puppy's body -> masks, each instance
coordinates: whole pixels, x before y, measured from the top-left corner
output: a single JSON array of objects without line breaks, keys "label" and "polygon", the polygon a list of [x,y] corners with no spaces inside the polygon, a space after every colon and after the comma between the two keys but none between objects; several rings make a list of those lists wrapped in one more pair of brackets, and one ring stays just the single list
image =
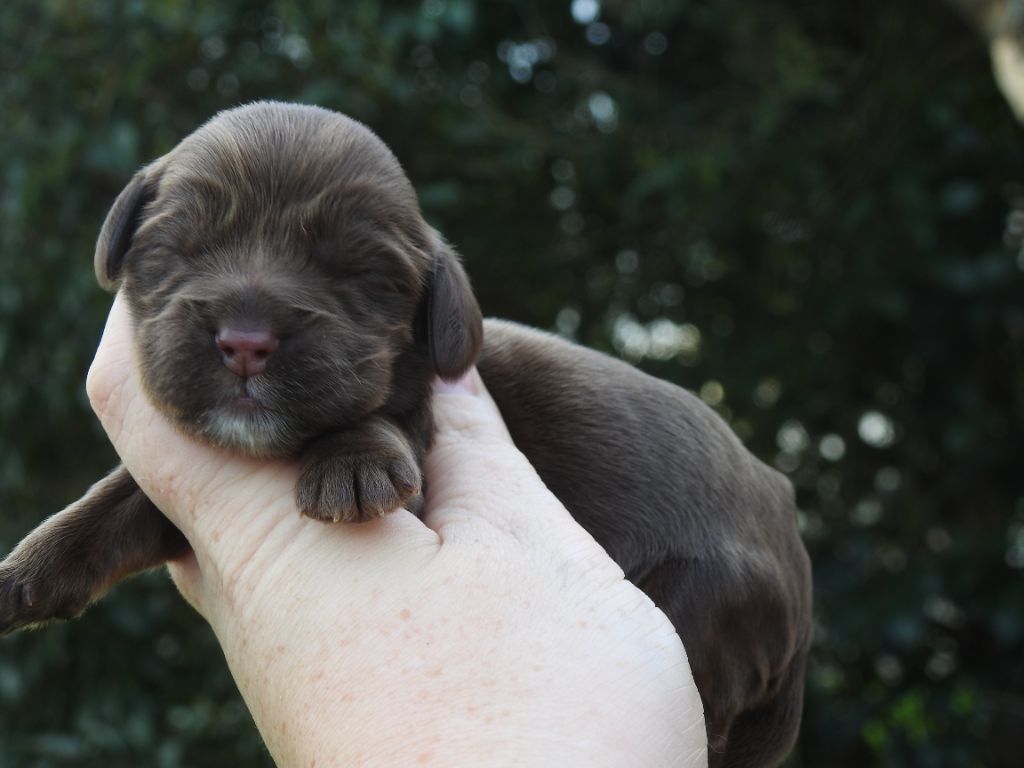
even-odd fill
[{"label": "puppy's body", "polygon": [[789,481],[751,456],[719,416],[692,394],[612,358],[534,330],[503,321],[488,320],[478,369],[505,419],[513,439],[548,486],[623,569],[670,618],[682,638],[705,706],[712,765],[772,766],[788,752],[800,721],[811,602],[809,561],[795,528],[795,506]]},{"label": "puppy's body", "polygon": [[[451,379],[476,362],[515,440],[553,492],[672,620],[685,645],[705,707],[713,766],[760,766],[778,763],[791,746],[799,724],[810,619],[809,561],[796,531],[792,493],[787,480],[752,457],[718,417],[691,394],[608,357],[510,323],[482,320],[457,257],[420,216],[414,193],[393,156],[367,129],[340,115],[309,107],[259,103],[222,114],[137,175],[116,202],[100,235],[95,266],[102,285],[121,286],[132,307],[144,385],[153,399],[177,424],[197,437],[249,455],[302,455],[296,503],[305,515],[327,521],[368,519],[419,499],[420,463],[431,439],[429,383],[436,374]],[[0,566],[0,630],[76,615],[121,577],[180,555],[188,548],[183,538],[143,495],[125,470],[118,469],[80,500],[30,534]]]}]

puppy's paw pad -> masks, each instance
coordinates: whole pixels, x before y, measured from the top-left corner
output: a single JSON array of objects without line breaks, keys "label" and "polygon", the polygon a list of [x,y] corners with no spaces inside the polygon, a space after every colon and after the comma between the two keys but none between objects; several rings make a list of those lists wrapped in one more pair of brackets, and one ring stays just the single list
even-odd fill
[{"label": "puppy's paw pad", "polygon": [[39,589],[30,583],[21,582],[14,574],[0,575],[0,635],[6,634],[27,625],[43,620],[39,610]]},{"label": "puppy's paw pad", "polygon": [[20,602],[22,606],[30,609],[36,605],[37,601],[37,589],[30,584],[22,584],[20,590]]}]

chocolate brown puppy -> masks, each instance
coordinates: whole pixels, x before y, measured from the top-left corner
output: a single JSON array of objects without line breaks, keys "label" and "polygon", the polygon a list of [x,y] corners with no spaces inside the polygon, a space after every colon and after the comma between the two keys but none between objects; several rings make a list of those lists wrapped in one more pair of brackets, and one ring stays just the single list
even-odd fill
[{"label": "chocolate brown puppy", "polygon": [[[795,505],[789,483],[746,451],[722,420],[694,396],[618,361],[513,323],[483,320],[456,254],[422,218],[415,194],[394,156],[367,128],[343,116],[313,107],[262,102],[222,113],[136,175],[115,202],[96,244],[96,272],[103,287],[122,290],[132,310],[144,386],[152,400],[182,429],[202,440],[252,456],[299,455],[302,467],[295,498],[302,514],[327,522],[366,520],[420,502],[422,458],[432,439],[430,388],[433,377],[456,378],[476,362],[518,445],[554,493],[673,622],[682,638],[705,706],[712,766],[764,766],[778,764],[794,742],[800,719],[811,609],[809,560],[796,530]],[[185,541],[121,467],[30,534],[0,565],[0,632],[77,614],[121,578],[187,552]]]}]

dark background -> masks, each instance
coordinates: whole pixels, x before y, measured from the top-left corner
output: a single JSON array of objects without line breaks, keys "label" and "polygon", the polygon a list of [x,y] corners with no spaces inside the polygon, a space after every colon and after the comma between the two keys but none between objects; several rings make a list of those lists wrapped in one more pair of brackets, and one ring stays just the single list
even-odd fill
[{"label": "dark background", "polygon": [[[92,248],[106,209],[137,167],[163,152],[221,108],[263,97],[317,103],[364,120],[394,149],[419,191],[426,214],[462,252],[485,311],[559,331],[697,391],[724,415],[756,455],[786,472],[799,489],[802,530],[816,569],[816,631],[804,726],[792,766],[1012,766],[1024,759],[1024,151],[1022,132],[993,84],[985,47],[943,3],[913,1],[484,0],[219,2],[8,0],[0,8],[0,545],[6,550],[43,517],[78,496],[117,460],[86,405],[84,378],[109,302],[92,278]],[[0,641],[0,766],[255,766],[270,765],[208,628],[180,600],[162,573],[125,583],[81,620]]]}]

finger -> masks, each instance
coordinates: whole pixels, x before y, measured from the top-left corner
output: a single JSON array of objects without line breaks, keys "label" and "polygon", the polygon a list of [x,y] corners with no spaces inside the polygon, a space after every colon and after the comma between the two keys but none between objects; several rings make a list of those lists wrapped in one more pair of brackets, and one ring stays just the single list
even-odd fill
[{"label": "finger", "polygon": [[433,402],[436,430],[433,445],[425,461],[426,492],[424,522],[439,533],[443,539],[451,536],[452,528],[460,523],[483,521],[501,530],[540,541],[578,536],[584,546],[592,541],[545,485],[527,459],[515,446],[496,405],[474,369],[456,385],[439,383],[435,388]]}]

